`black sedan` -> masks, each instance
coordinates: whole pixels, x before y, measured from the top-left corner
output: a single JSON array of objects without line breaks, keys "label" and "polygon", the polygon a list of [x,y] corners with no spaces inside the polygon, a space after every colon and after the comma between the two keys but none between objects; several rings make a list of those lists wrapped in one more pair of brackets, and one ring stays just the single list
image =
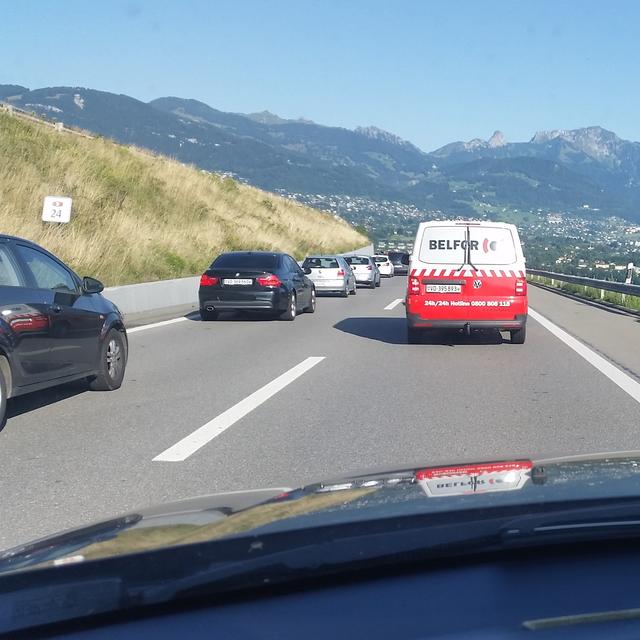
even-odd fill
[{"label": "black sedan", "polygon": [[408,275],[408,267],[410,259],[410,254],[406,252],[392,251],[388,252],[388,257],[394,268],[394,275]]},{"label": "black sedan", "polygon": [[127,357],[128,345],[123,319],[117,307],[101,295],[104,286],[97,280],[87,277],[81,279],[68,267],[45,249],[29,241],[0,234],[0,428],[4,423],[7,399],[13,397],[74,380],[88,378],[93,390],[113,390],[119,388],[123,380]]},{"label": "black sedan", "polygon": [[216,320],[220,311],[261,311],[276,315],[285,320],[293,321],[299,312],[314,313],[316,305],[316,293],[314,285],[294,259],[287,254],[268,252],[231,252],[219,255],[201,277],[199,291],[199,306],[202,320]]}]

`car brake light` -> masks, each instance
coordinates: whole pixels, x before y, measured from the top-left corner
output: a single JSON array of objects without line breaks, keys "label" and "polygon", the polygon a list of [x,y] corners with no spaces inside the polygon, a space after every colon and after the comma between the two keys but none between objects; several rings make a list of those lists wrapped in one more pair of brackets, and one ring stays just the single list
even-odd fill
[{"label": "car brake light", "polygon": [[526,280],[524,279],[518,278],[515,282],[515,295],[522,296],[526,295],[527,291],[527,287]]},{"label": "car brake light", "polygon": [[419,278],[414,276],[410,276],[408,283],[408,291],[410,295],[416,295],[420,294],[420,283]]},{"label": "car brake light", "polygon": [[340,269],[337,274],[338,277],[343,277],[345,274],[343,269]]},{"label": "car brake light", "polygon": [[217,277],[210,276],[206,274],[202,274],[200,280],[200,286],[214,286],[218,284],[219,284],[219,278]]},{"label": "car brake light", "polygon": [[256,282],[261,286],[266,287],[280,287],[282,284],[281,280],[275,275],[271,274],[270,274],[256,278]]}]

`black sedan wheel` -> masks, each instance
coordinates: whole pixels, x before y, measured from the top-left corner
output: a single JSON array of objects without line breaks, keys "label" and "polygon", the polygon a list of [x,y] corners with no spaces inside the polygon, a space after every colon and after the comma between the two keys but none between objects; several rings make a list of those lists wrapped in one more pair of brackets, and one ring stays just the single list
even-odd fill
[{"label": "black sedan wheel", "polygon": [[280,319],[286,321],[294,321],[296,317],[297,313],[297,306],[296,295],[292,292],[290,296],[286,310],[280,314]]},{"label": "black sedan wheel", "polygon": [[6,420],[7,398],[7,386],[3,371],[0,366],[0,430],[4,427]]},{"label": "black sedan wheel", "polygon": [[309,306],[306,307],[305,312],[308,313],[314,313],[316,309],[316,292],[315,287],[312,287],[311,293],[310,296],[310,302]]},{"label": "black sedan wheel", "polygon": [[115,329],[111,329],[107,334],[101,346],[99,368],[96,376],[90,381],[90,389],[98,391],[108,391],[118,389],[121,385],[124,377],[126,362],[126,347],[121,332]]}]

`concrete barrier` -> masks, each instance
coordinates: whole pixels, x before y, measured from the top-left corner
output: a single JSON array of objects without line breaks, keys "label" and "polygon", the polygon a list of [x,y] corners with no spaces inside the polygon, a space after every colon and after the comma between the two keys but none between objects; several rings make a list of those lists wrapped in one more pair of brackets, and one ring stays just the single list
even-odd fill
[{"label": "concrete barrier", "polygon": [[369,256],[374,256],[374,245],[370,244],[360,249],[340,254],[339,255],[347,256],[357,254]]},{"label": "concrete barrier", "polygon": [[105,288],[103,295],[114,302],[125,315],[154,311],[166,308],[198,303],[198,292],[199,276],[191,277]]},{"label": "concrete barrier", "polygon": [[[104,296],[114,302],[125,316],[131,316],[135,314],[143,314],[172,308],[185,307],[191,307],[196,308],[198,304],[198,292],[199,276],[183,278],[105,288]],[[358,253],[368,255],[373,255],[373,244],[343,255]]]}]

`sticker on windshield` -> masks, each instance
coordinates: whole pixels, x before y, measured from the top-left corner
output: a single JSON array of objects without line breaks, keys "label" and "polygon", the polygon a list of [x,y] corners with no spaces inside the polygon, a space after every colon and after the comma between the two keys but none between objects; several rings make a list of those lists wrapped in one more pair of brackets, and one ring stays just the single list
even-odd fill
[{"label": "sticker on windshield", "polygon": [[416,472],[416,479],[425,493],[429,497],[440,497],[517,490],[522,488],[529,478],[533,464],[530,460],[488,463],[429,468]]}]

